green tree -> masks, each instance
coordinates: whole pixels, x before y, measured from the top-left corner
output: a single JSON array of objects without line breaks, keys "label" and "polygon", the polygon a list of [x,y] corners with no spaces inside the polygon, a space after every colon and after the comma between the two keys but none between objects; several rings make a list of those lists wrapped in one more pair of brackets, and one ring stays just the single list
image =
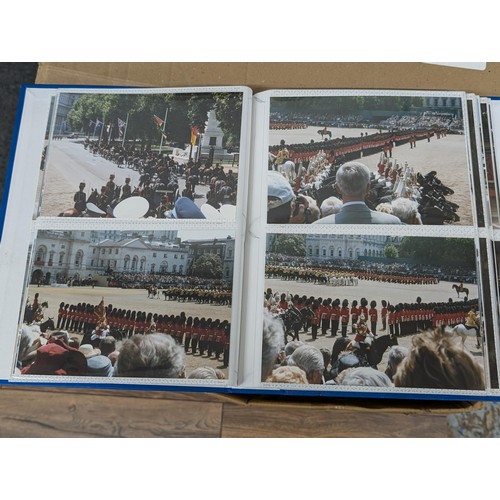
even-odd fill
[{"label": "green tree", "polygon": [[306,248],[305,235],[280,234],[276,236],[273,245],[272,251],[275,253],[279,253],[284,255],[295,256],[305,256]]},{"label": "green tree", "polygon": [[200,277],[202,278],[219,279],[223,277],[223,264],[221,259],[218,255],[214,254],[203,254],[194,261],[191,267],[191,272],[192,276]]},{"label": "green tree", "polygon": [[204,132],[209,110],[215,109],[216,117],[224,134],[225,147],[239,147],[241,126],[242,106],[242,93],[202,93],[158,94],[148,93],[143,94],[83,94],[74,104],[68,115],[68,120],[73,129],[83,130],[89,135],[93,133],[95,126],[89,122],[104,121],[105,125],[111,124],[117,135],[117,119],[125,120],[128,113],[127,140],[139,140],[147,148],[161,141],[162,134],[153,118],[154,114],[164,121],[166,113],[165,133],[169,142],[189,144],[191,137],[191,129],[196,126],[200,133]]},{"label": "green tree", "polygon": [[466,267],[470,269],[474,268],[476,264],[474,239],[470,238],[450,238],[428,237],[404,237],[400,246],[400,256],[412,258],[418,262],[423,264],[427,263],[433,265],[449,265]]},{"label": "green tree", "polygon": [[399,253],[397,248],[394,244],[389,244],[385,246],[384,251],[384,256],[387,258],[392,259],[396,259],[399,257]]},{"label": "green tree", "polygon": [[242,93],[215,93],[214,97],[216,117],[224,134],[224,146],[230,148],[239,147],[241,136],[242,102]]}]

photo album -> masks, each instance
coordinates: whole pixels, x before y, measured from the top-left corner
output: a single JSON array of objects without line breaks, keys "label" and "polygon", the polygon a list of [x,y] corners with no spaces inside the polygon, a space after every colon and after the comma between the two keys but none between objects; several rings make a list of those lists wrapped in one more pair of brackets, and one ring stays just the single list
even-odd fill
[{"label": "photo album", "polygon": [[333,397],[408,399],[500,400],[499,370],[500,264],[499,174],[495,145],[500,143],[500,100],[460,92],[372,90],[269,90],[255,94],[247,87],[144,88],[30,85],[22,88],[0,216],[1,283],[0,380],[1,385],[53,386]]}]

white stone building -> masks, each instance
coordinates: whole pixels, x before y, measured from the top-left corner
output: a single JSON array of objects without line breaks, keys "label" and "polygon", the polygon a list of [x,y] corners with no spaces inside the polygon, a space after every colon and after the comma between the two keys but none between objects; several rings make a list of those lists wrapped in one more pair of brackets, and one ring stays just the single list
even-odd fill
[{"label": "white stone building", "polygon": [[384,257],[384,251],[386,246],[392,244],[398,247],[402,238],[398,237],[377,235],[346,235],[312,234],[306,236],[306,257],[317,262],[325,262],[331,259],[358,259],[361,257]]},{"label": "white stone building", "polygon": [[177,237],[177,231],[158,231],[153,234],[113,231],[45,231],[39,232],[33,248],[33,263],[29,279],[31,283],[62,284],[71,279],[83,279],[97,275],[103,275],[110,270],[119,272],[138,273],[149,273],[154,272],[186,275],[194,258],[206,252],[218,254],[222,258],[225,278],[232,279],[234,258],[234,238],[205,240],[190,240],[182,242]]}]

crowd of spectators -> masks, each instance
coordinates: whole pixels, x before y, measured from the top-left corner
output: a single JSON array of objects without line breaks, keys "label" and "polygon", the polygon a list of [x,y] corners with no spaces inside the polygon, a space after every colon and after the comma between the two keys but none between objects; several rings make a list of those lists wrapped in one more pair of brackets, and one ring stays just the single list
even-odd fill
[{"label": "crowd of spectators", "polygon": [[415,335],[412,339],[410,349],[392,345],[389,355],[390,362],[384,372],[373,366],[363,366],[353,352],[346,351],[340,355],[338,359],[349,358],[345,363],[329,368],[333,357],[312,345],[302,342],[286,343],[284,328],[279,318],[264,310],[262,357],[262,381],[267,383],[304,385],[311,384],[349,387],[405,388],[461,390],[483,390],[485,386],[485,377],[483,368],[469,352],[464,349],[460,337],[448,329],[439,328],[429,329]]}]

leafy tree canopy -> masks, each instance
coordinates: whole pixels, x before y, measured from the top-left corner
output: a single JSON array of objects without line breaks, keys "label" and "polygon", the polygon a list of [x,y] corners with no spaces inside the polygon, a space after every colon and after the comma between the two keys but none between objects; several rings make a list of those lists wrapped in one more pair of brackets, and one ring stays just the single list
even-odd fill
[{"label": "leafy tree canopy", "polygon": [[165,121],[165,131],[168,141],[186,143],[190,142],[192,127],[197,127],[200,133],[204,132],[208,111],[215,109],[216,117],[224,134],[226,146],[239,147],[242,109],[242,93],[188,93],[186,94],[85,94],[76,100],[68,115],[69,124],[75,130],[81,130],[92,135],[96,120],[103,121],[106,125],[111,124],[116,130],[118,118],[125,121],[128,113],[127,140],[140,140],[149,143],[160,143],[161,133],[153,118],[153,114]]},{"label": "leafy tree canopy", "polygon": [[279,234],[275,237],[272,247],[272,252],[292,256],[304,256],[306,252],[306,248],[305,235]]},{"label": "leafy tree canopy", "polygon": [[200,277],[202,278],[219,279],[223,277],[223,264],[221,259],[218,255],[214,254],[203,254],[194,261],[191,268],[191,272],[192,276]]},{"label": "leafy tree canopy", "polygon": [[399,248],[400,256],[412,258],[420,263],[425,264],[448,266],[448,265],[459,266],[470,269],[475,268],[476,264],[475,246],[473,238],[450,238],[428,237],[404,237]]}]

